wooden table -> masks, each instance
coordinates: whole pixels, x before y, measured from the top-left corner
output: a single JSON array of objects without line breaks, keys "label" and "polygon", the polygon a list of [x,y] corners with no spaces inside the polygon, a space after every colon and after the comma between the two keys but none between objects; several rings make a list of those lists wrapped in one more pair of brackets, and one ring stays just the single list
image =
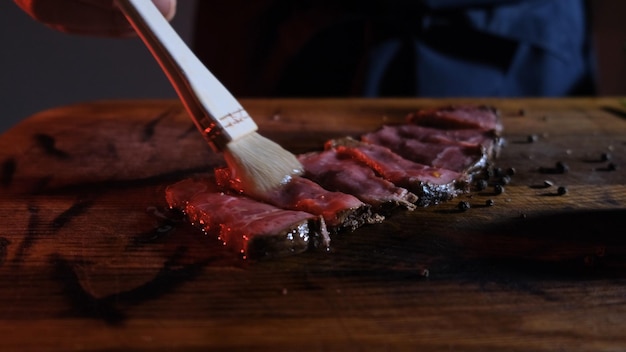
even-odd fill
[{"label": "wooden table", "polygon": [[[104,101],[52,109],[32,116],[0,136],[0,351],[88,350],[93,351],[252,351],[443,351],[578,351],[626,349],[626,106],[622,98],[594,99],[418,100],[243,100],[244,105],[259,123],[261,132],[296,153],[320,149],[326,139],[372,131],[382,124],[400,122],[408,112],[419,108],[466,102],[491,104],[502,111],[507,143],[495,166],[517,170],[501,195],[489,189],[434,207],[393,213],[385,222],[333,237],[330,252],[309,252],[295,256],[259,262],[243,261],[211,238],[184,223],[172,221],[166,214],[163,187],[192,174],[208,172],[221,160],[208,149],[177,101]],[[560,175],[538,171],[560,161],[569,165],[569,172]],[[473,206],[463,213],[456,208],[461,199]],[[568,194],[557,195],[557,186],[567,186]],[[483,204],[490,198],[496,202],[491,208]]]}]

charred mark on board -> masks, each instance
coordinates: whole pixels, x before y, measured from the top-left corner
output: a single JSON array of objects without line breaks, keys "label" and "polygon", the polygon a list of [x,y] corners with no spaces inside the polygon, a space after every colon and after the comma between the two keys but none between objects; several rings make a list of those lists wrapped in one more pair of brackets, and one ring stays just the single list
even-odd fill
[{"label": "charred mark on board", "polygon": [[50,262],[53,268],[53,279],[61,282],[63,294],[67,297],[70,306],[69,311],[65,313],[69,315],[102,320],[112,325],[120,324],[126,318],[125,314],[115,307],[112,299],[96,298],[85,290],[81,285],[80,280],[74,269],[74,264],[60,256],[59,254],[55,254],[50,257]]},{"label": "charred mark on board", "polygon": [[197,127],[194,125],[192,124],[179,135],[177,137],[178,140],[185,139],[188,135],[193,134],[197,131]]},{"label": "charred mark on board", "polygon": [[217,162],[214,164],[208,164],[201,166],[174,170],[158,174],[143,178],[130,179],[108,180],[104,182],[91,182],[77,183],[44,189],[51,179],[42,179],[43,185],[34,193],[45,193],[50,195],[55,194],[78,193],[83,194],[88,190],[92,195],[96,191],[105,191],[129,189],[151,185],[159,185],[165,182],[179,180],[183,177],[199,173],[205,173],[215,166],[222,166],[222,164]]},{"label": "charred mark on board", "polygon": [[197,263],[186,265],[179,265],[180,260],[188,250],[184,247],[179,247],[175,253],[166,260],[162,267],[153,279],[128,291],[123,291],[100,298],[96,298],[83,287],[75,269],[76,264],[57,254],[51,256],[50,261],[54,269],[53,278],[61,283],[64,295],[67,297],[70,307],[67,315],[101,320],[111,325],[121,325],[127,318],[124,309],[148,301],[157,299],[174,291],[184,283],[194,280],[201,272],[206,263]]},{"label": "charred mark on board", "polygon": [[59,229],[69,222],[74,218],[79,216],[87,211],[92,206],[94,202],[90,200],[85,201],[79,201],[63,212],[55,218],[52,222],[52,227],[55,229]]},{"label": "charred mark on board", "polygon": [[13,177],[16,171],[17,167],[17,161],[11,157],[3,161],[1,170],[0,179],[0,184],[4,187],[8,187],[12,183]]},{"label": "charred mark on board", "polygon": [[11,242],[7,239],[4,237],[0,237],[0,268],[5,262],[7,257],[8,251],[8,247]]},{"label": "charred mark on board", "polygon": [[164,263],[162,267],[153,279],[134,289],[123,292],[112,298],[125,302],[136,304],[150,300],[156,299],[176,290],[182,284],[193,280],[201,274],[202,270],[207,264],[205,261],[198,262],[191,264],[180,264],[181,259],[187,254],[188,250],[185,246],[179,246],[176,250]]},{"label": "charred mark on board", "polygon": [[172,232],[176,229],[174,221],[165,220],[153,229],[147,231],[137,235],[130,238],[130,242],[127,247],[127,250],[140,247],[144,245],[156,243],[165,238]]},{"label": "charred mark on board", "polygon": [[48,134],[39,133],[41,134],[34,134],[34,138],[38,146],[42,148],[46,154],[61,159],[69,159],[69,154],[66,152],[57,148],[56,145],[56,139]]},{"label": "charred mark on board", "polygon": [[[39,215],[40,209],[34,205],[28,205],[28,211],[30,214],[26,234],[16,250],[16,254],[12,261],[15,263],[21,263],[30,249],[36,242],[42,231],[39,227],[41,220]],[[81,201],[73,205],[54,219],[51,224],[53,229],[59,229],[74,218],[83,213],[93,205],[93,201]]]},{"label": "charred mark on board", "polygon": [[144,126],[142,134],[142,142],[145,142],[149,140],[154,136],[155,130],[156,125],[160,122],[165,118],[173,114],[174,110],[172,109],[167,111],[166,111],[158,115],[153,119],[147,122]]},{"label": "charred mark on board", "polygon": [[26,234],[16,250],[16,254],[12,261],[15,263],[21,263],[24,257],[27,253],[30,248],[35,244],[38,235],[37,226],[40,221],[39,212],[39,208],[33,205],[29,205],[28,210],[29,214],[30,214],[27,227]]},{"label": "charred mark on board", "polygon": [[174,231],[175,231],[178,225],[180,225],[184,218],[184,213],[177,211],[163,208],[154,206],[156,207],[149,207],[146,211],[159,219],[158,223],[153,229],[148,230],[130,238],[130,242],[126,249],[129,250],[141,247],[148,244],[157,243],[165,238]]}]

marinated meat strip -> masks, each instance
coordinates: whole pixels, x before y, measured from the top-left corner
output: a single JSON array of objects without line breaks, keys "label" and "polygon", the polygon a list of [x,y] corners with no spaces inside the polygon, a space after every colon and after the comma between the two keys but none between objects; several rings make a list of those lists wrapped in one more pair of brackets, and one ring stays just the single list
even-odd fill
[{"label": "marinated meat strip", "polygon": [[268,195],[266,199],[276,206],[287,209],[296,209],[306,211],[316,215],[321,215],[324,219],[328,227],[331,232],[338,232],[344,229],[352,231],[365,224],[382,222],[385,218],[376,214],[372,214],[371,207],[352,195],[341,192],[328,191],[318,184],[308,179],[301,177],[294,177],[283,189],[274,191],[273,193]]},{"label": "marinated meat strip", "polygon": [[470,129],[446,129],[422,126],[410,124],[399,124],[397,125],[385,125],[376,131],[364,134],[362,138],[375,144],[392,143],[394,139],[409,139],[427,143],[450,145],[474,146],[480,145],[491,155],[499,150],[493,148],[500,148],[502,140],[494,130]]},{"label": "marinated meat strip", "polygon": [[423,127],[415,125],[397,125],[393,126],[384,126],[377,131],[365,134],[361,137],[362,141],[387,147],[397,154],[409,160],[423,164],[447,169],[459,172],[470,172],[484,168],[493,151],[494,139],[489,137],[490,133],[480,130],[473,129],[469,130],[446,130]]},{"label": "marinated meat strip", "polygon": [[329,232],[335,233],[345,230],[354,230],[365,224],[381,222],[388,211],[400,207],[412,210],[417,206],[434,205],[468,191],[472,175],[489,166],[489,162],[498,155],[502,142],[500,135],[502,128],[498,111],[492,107],[463,105],[416,111],[408,115],[406,124],[382,127],[377,131],[363,135],[359,141],[349,137],[326,142],[324,151],[304,154],[299,156],[305,170],[304,177],[294,177],[282,187],[255,200],[241,194],[239,183],[226,168],[215,170],[215,179],[188,179],[169,186],[165,192],[169,206],[183,210],[191,222],[208,232],[216,234],[224,243],[251,258],[277,256],[302,252],[312,247],[328,247],[330,239]]},{"label": "marinated meat strip", "polygon": [[[279,208],[304,211],[316,215],[322,216],[330,232],[335,233],[345,230],[352,231],[365,224],[378,223],[384,220],[383,216],[371,213],[371,206],[361,201],[355,196],[341,192],[333,192],[306,178],[296,176],[283,186],[265,195],[262,200]],[[238,181],[230,176],[230,171],[226,168],[216,170],[217,183],[235,190],[239,190]]]},{"label": "marinated meat strip", "polygon": [[502,126],[498,110],[492,107],[482,105],[478,106],[472,105],[454,105],[450,106],[431,109],[424,109],[409,114],[406,119],[408,123],[415,124],[422,126],[439,128],[444,129],[479,129],[485,131],[493,131],[499,134],[502,130]]},{"label": "marinated meat strip", "polygon": [[308,178],[328,189],[353,195],[362,201],[372,206],[375,211],[382,213],[386,213],[395,208],[401,206],[409,210],[415,209],[416,195],[403,188],[396,186],[392,183],[376,175],[371,168],[349,157],[339,155],[333,148],[320,152],[312,152],[297,156],[305,169],[304,177]]},{"label": "marinated meat strip", "polygon": [[170,207],[182,210],[187,216],[190,222],[199,227],[207,233],[214,234],[227,246],[241,253],[246,257],[254,259],[287,255],[306,251],[313,244],[317,245],[328,246],[329,240],[323,221],[317,216],[301,211],[286,210],[242,196],[230,194],[222,192],[212,180],[206,179],[186,179],[167,187],[166,192],[166,199]]},{"label": "marinated meat strip", "polygon": [[432,205],[451,199],[468,190],[469,178],[466,174],[442,168],[425,165],[408,160],[395,153],[388,148],[383,146],[361,142],[348,137],[327,142],[326,149],[333,148],[341,155],[349,156],[367,165],[384,178],[398,186],[405,188],[417,195],[419,199],[416,205],[425,206]]}]

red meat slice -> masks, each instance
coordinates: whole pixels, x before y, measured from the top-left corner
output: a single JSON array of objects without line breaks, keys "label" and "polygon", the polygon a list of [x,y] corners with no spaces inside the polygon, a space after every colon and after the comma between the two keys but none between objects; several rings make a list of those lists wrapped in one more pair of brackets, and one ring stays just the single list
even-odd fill
[{"label": "red meat slice", "polygon": [[329,229],[333,234],[345,230],[354,230],[365,224],[381,222],[384,218],[381,214],[400,206],[412,210],[417,206],[434,205],[468,191],[472,176],[489,166],[489,162],[497,156],[502,142],[500,135],[502,128],[499,113],[495,108],[487,106],[459,105],[417,111],[408,115],[406,125],[383,126],[380,130],[363,135],[361,142],[349,137],[327,141],[325,151],[304,154],[299,156],[305,170],[304,177],[295,177],[288,183],[256,200],[243,196],[238,179],[232,179],[228,168],[215,170],[216,180],[188,179],[169,186],[166,191],[167,202],[171,207],[183,210],[190,221],[208,233],[214,233],[227,245],[251,258],[277,256],[305,251],[309,248],[329,245]]},{"label": "red meat slice", "polygon": [[479,129],[446,129],[422,126],[410,124],[400,124],[396,125],[388,125],[382,126],[379,130],[364,134],[363,138],[374,140],[397,139],[410,139],[426,143],[430,143],[448,145],[474,146],[479,145],[488,149],[493,142],[500,140],[496,132],[492,130],[487,131]]},{"label": "red meat slice", "polygon": [[490,133],[475,129],[461,130],[445,130],[412,125],[397,125],[393,126],[384,126],[377,131],[365,134],[361,137],[363,142],[384,146],[406,159],[419,163],[460,172],[470,172],[484,168],[489,158],[489,153],[493,151],[494,139],[486,136]]},{"label": "red meat slice", "polygon": [[453,198],[458,195],[467,191],[470,179],[467,174],[441,168],[425,165],[408,160],[395,153],[388,148],[378,145],[361,142],[348,137],[327,142],[326,149],[335,148],[338,154],[351,157],[367,165],[384,178],[398,186],[405,188],[417,195],[419,199],[416,205],[425,206],[436,204]]},{"label": "red meat slice", "polygon": [[502,126],[498,110],[490,106],[458,105],[429,109],[425,109],[412,113],[407,116],[407,123],[416,124],[422,126],[439,128],[444,129],[479,129],[485,131],[494,131],[499,134],[502,130]]},{"label": "red meat slice", "polygon": [[[294,176],[288,183],[265,195],[261,200],[280,208],[304,211],[316,215],[322,216],[329,231],[335,233],[345,230],[352,231],[366,224],[383,222],[384,216],[371,213],[371,206],[361,201],[355,196],[341,192],[333,192],[306,178]],[[239,181],[230,176],[230,171],[226,168],[216,169],[215,174],[219,185],[235,190],[240,190]]]},{"label": "red meat slice", "polygon": [[396,186],[392,183],[376,175],[371,168],[353,159],[339,155],[333,148],[322,152],[315,152],[304,154],[298,157],[305,170],[304,176],[330,190],[346,193],[353,195],[365,203],[370,204],[376,211],[385,213],[399,206],[411,210],[415,209],[416,195],[403,188]]},{"label": "red meat slice", "polygon": [[304,252],[313,244],[327,247],[329,243],[328,234],[321,219],[317,216],[301,211],[286,210],[242,196],[221,192],[215,183],[208,179],[186,179],[166,187],[166,199],[169,206],[183,211],[187,216],[190,222],[207,233],[214,234],[227,246],[241,253],[244,257],[255,258],[272,257]]}]

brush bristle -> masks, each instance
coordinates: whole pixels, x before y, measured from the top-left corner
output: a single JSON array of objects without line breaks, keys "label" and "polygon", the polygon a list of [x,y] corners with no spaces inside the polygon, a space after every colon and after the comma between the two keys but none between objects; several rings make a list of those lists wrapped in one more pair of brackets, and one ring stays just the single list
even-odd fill
[{"label": "brush bristle", "polygon": [[301,174],[303,170],[302,165],[294,155],[276,143],[255,132],[230,142],[227,146],[224,151],[225,158],[230,167],[234,177],[241,181],[242,191],[247,194],[254,196],[262,196],[286,183],[295,175]]}]

